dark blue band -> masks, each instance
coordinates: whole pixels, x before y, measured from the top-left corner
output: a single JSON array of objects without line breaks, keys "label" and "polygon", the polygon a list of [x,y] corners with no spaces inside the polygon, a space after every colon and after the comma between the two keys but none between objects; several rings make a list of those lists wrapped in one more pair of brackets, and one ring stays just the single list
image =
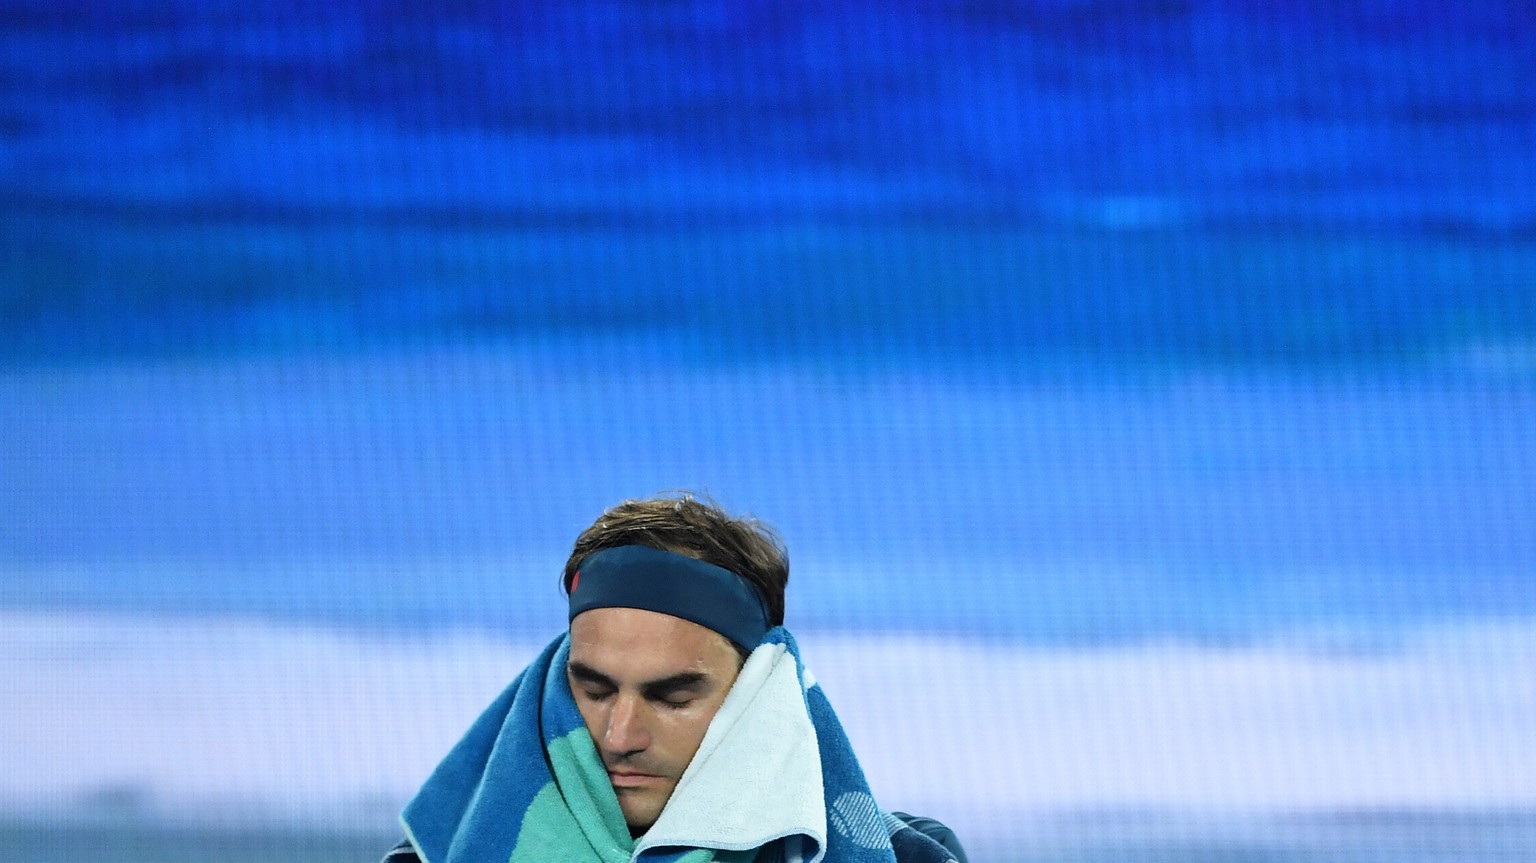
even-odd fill
[{"label": "dark blue band", "polygon": [[694,622],[719,633],[748,651],[756,647],[770,628],[766,606],[753,586],[733,572],[687,556],[644,546],[622,546],[598,550],[584,559],[574,577],[570,597],[570,620],[587,610],[610,607],[625,607],[659,612]]}]

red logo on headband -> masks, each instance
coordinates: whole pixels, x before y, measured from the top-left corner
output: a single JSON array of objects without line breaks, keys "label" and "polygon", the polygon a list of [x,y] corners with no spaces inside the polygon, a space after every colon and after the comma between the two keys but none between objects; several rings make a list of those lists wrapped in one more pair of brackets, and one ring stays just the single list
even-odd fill
[{"label": "red logo on headband", "polygon": [[578,586],[581,574],[579,569],[573,575],[571,586],[571,592],[574,593]]}]

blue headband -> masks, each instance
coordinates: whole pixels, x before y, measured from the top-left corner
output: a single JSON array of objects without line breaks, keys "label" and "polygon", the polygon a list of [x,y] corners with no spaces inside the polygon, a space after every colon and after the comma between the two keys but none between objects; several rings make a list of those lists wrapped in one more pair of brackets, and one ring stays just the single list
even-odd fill
[{"label": "blue headband", "polygon": [[625,607],[659,612],[694,622],[718,633],[747,650],[755,648],[770,629],[767,609],[755,588],[733,572],[687,556],[644,546],[631,545],[601,549],[584,558],[573,579],[570,592],[570,620],[587,610],[610,607]]}]

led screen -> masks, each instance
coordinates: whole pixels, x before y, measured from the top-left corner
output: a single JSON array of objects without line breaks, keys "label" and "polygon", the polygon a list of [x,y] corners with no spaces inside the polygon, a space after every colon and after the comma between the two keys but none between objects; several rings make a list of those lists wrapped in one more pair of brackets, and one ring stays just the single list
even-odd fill
[{"label": "led screen", "polygon": [[944,820],[976,861],[1515,861],[1536,857],[1536,55],[1536,20],[1522,3],[1315,2],[497,3],[0,1],[0,807],[0,842],[22,863],[375,860],[400,837],[398,811],[477,714],[566,622],[559,576],[576,534],[617,501],[688,490],[773,525],[792,557],[787,622],[846,728],[880,805]]}]

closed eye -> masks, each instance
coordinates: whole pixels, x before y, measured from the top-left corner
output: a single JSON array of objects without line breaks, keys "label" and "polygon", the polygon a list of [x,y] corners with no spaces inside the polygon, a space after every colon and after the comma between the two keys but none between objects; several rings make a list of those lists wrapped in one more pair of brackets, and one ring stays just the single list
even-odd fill
[{"label": "closed eye", "polygon": [[568,664],[568,674],[574,684],[573,689],[578,691],[584,696],[593,700],[600,700],[614,693],[617,689],[616,683],[608,677],[584,665],[577,663]]},{"label": "closed eye", "polygon": [[645,695],[649,700],[674,708],[685,707],[708,689],[708,678],[702,674],[694,673],[686,673],[668,678],[649,685],[644,689]]},{"label": "closed eye", "polygon": [[[642,684],[640,690],[646,700],[669,708],[680,709],[688,706],[711,689],[711,679],[703,673],[690,671],[677,674]],[[592,701],[602,701],[618,691],[619,685],[615,680],[582,663],[572,661],[568,666],[568,673],[574,689],[583,697]]]}]

